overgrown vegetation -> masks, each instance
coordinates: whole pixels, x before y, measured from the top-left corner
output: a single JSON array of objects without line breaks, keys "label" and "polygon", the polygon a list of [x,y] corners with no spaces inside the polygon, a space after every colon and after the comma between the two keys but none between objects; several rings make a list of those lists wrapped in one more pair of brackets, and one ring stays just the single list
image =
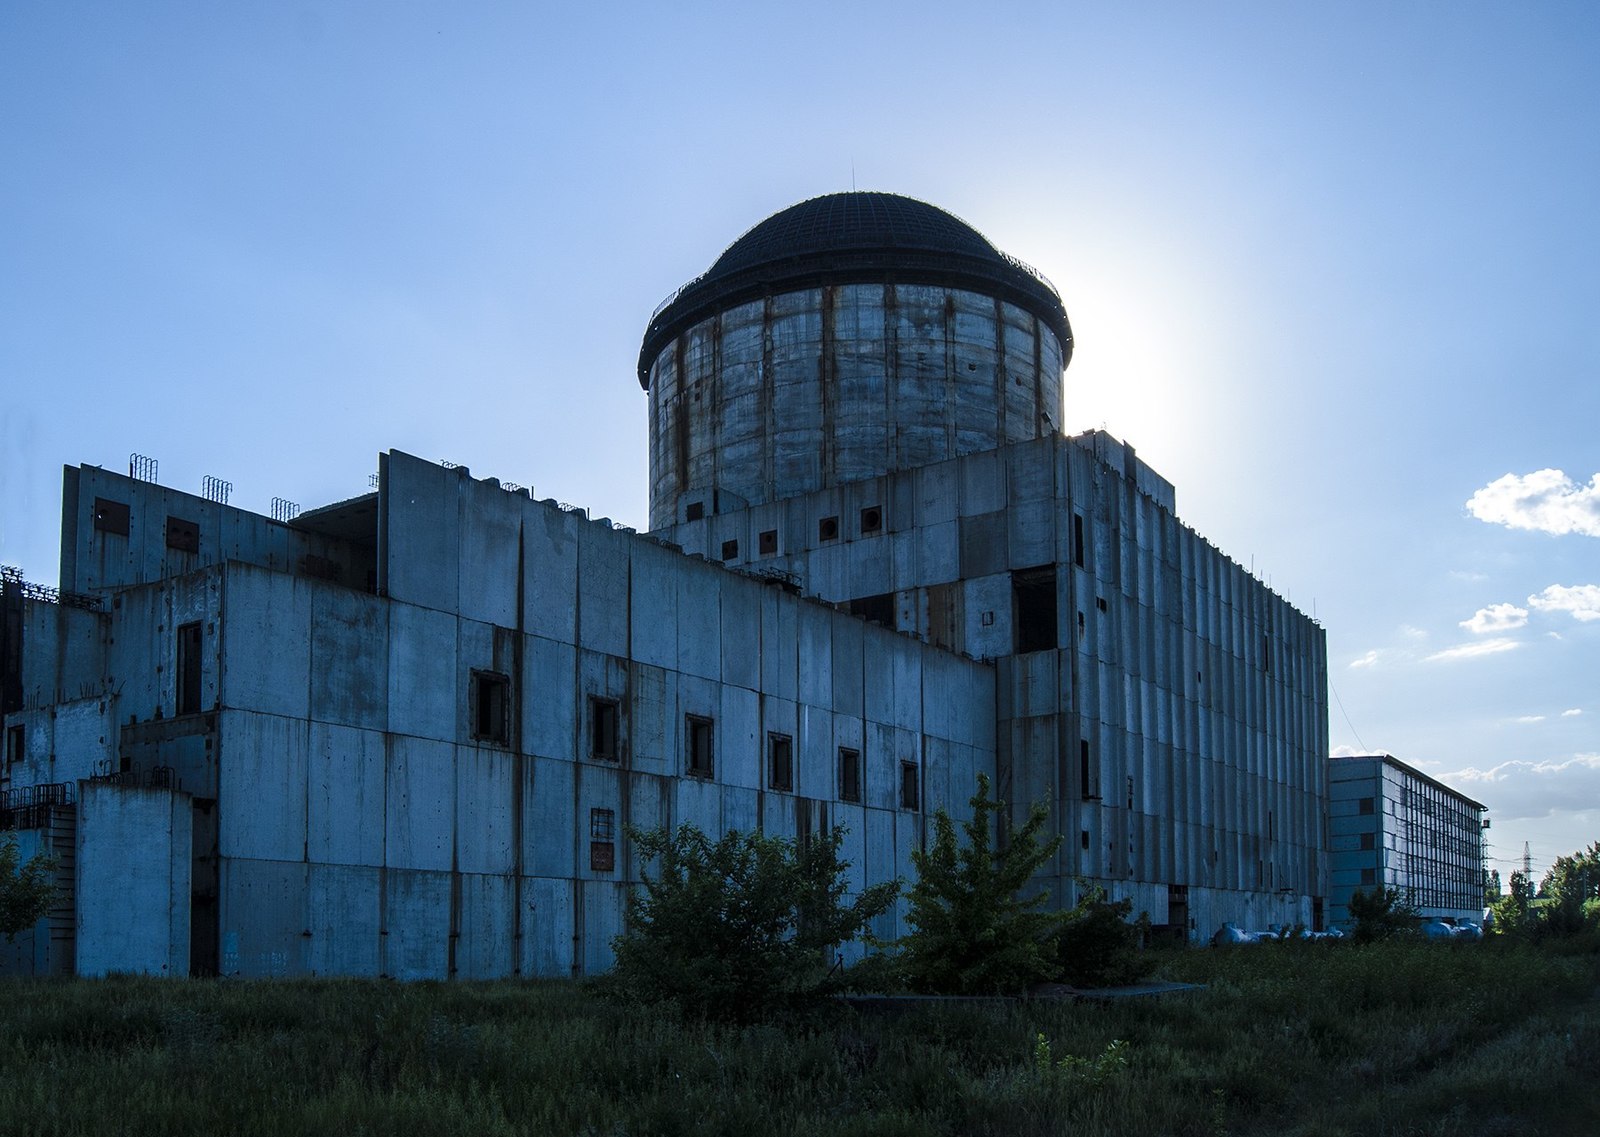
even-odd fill
[{"label": "overgrown vegetation", "polygon": [[804,845],[762,834],[731,831],[715,841],[690,824],[673,831],[629,831],[647,868],[643,884],[631,896],[626,933],[615,940],[616,967],[603,986],[614,996],[645,1004],[670,1003],[689,1016],[731,1021],[754,1020],[843,987],[850,979],[843,969],[829,966],[829,953],[863,933],[895,901],[899,882],[874,885],[849,900],[843,875],[849,864],[839,858],[843,829],[817,835]]},{"label": "overgrown vegetation", "polygon": [[1099,1003],[995,1000],[868,1017],[834,1005],[801,1019],[751,1025],[688,1020],[646,1005],[598,1000],[572,982],[405,984],[373,981],[3,981],[0,995],[0,1134],[223,1133],[239,1135],[416,1133],[444,1137],[522,1134],[954,1135],[1137,1134],[1323,1137],[1345,1134],[1520,1137],[1600,1133],[1600,955],[1557,953],[1539,944],[1497,940],[1471,945],[1394,941],[1363,946],[1286,943],[1267,950],[1161,952],[1161,977],[1206,984],[1185,994]]},{"label": "overgrown vegetation", "polygon": [[1056,942],[1061,916],[1042,909],[1049,896],[1043,891],[1020,895],[1037,869],[1053,856],[1062,838],[1039,839],[1048,815],[1042,805],[1034,805],[1024,823],[998,848],[991,833],[1005,803],[989,798],[989,778],[980,774],[977,794],[969,800],[974,815],[961,825],[965,840],[958,845],[954,823],[941,808],[932,817],[934,837],[930,848],[911,853],[918,875],[909,892],[911,933],[900,942],[900,963],[909,986],[915,991],[963,995],[1019,992],[1036,983],[1056,977]]},{"label": "overgrown vegetation", "polygon": [[1348,908],[1352,924],[1352,936],[1357,944],[1369,943],[1416,931],[1420,918],[1418,909],[1407,901],[1400,889],[1378,885],[1371,891],[1355,890],[1349,901]]},{"label": "overgrown vegetation", "polygon": [[57,867],[55,859],[39,854],[19,866],[20,854],[15,836],[8,833],[0,843],[0,932],[8,942],[13,942],[16,935],[34,925],[47,914],[54,897],[54,877]]},{"label": "overgrown vegetation", "polygon": [[1149,930],[1148,914],[1142,913],[1134,919],[1132,899],[1109,900],[1104,889],[1079,879],[1080,896],[1074,907],[1065,913],[1057,937],[1057,977],[1064,982],[1083,989],[1123,986],[1136,983],[1150,974],[1157,964],[1153,954],[1140,950]]},{"label": "overgrown vegetation", "polygon": [[1538,941],[1562,941],[1571,949],[1600,951],[1600,841],[1583,851],[1557,858],[1536,889],[1526,874],[1519,871],[1511,874],[1508,893],[1490,900],[1490,927],[1503,936]]}]

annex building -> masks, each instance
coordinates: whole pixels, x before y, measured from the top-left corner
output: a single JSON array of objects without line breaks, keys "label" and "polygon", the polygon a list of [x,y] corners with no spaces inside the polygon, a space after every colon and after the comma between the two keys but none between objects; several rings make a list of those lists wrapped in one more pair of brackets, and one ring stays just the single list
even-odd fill
[{"label": "annex building", "polygon": [[[905,876],[935,807],[964,818],[980,772],[1019,810],[1040,799],[1064,840],[1042,883],[1069,905],[1082,878],[1127,898],[1175,933],[1202,940],[1221,923],[1322,925],[1328,913],[1326,648],[1321,628],[1179,521],[1173,487],[1108,434],[1062,435],[1062,380],[1073,346],[1066,311],[1050,283],[947,212],[897,195],[846,192],[806,201],[759,223],[653,314],[639,356],[651,427],[651,533],[641,534],[469,472],[389,451],[372,494],[276,519],[89,465],[65,470],[60,589],[0,581],[0,701],[5,733],[0,825],[17,828],[24,855],[45,847],[61,856],[58,909],[1,957],[9,969],[45,973],[336,974],[420,977],[588,974],[607,968],[638,867],[625,826],[756,827],[795,838],[843,824],[854,885]],[[886,914],[879,935],[898,935],[904,911]]]}]

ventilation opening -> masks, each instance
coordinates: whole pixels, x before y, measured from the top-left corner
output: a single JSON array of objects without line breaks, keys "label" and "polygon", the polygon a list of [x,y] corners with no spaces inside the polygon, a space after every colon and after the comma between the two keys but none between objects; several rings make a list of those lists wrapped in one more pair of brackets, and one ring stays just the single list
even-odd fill
[{"label": "ventilation opening", "polygon": [[127,536],[130,531],[130,510],[127,504],[104,498],[96,498],[95,503],[93,521],[95,529],[106,533]]},{"label": "ventilation opening", "polygon": [[758,540],[758,550],[761,555],[774,555],[778,552],[777,529],[760,532]]},{"label": "ventilation opening", "polygon": [[178,551],[194,553],[199,552],[199,527],[197,523],[168,515],[166,523],[165,542],[168,548]]},{"label": "ventilation opening", "polygon": [[1056,573],[1054,566],[1012,573],[1014,650],[1023,653],[1053,649],[1058,646]]},{"label": "ventilation opening", "polygon": [[881,508],[877,506],[869,506],[860,511],[860,531],[864,534],[874,533],[881,530],[883,521]]},{"label": "ventilation opening", "polygon": [[721,559],[726,562],[738,558],[738,542],[736,539],[724,541],[721,547]]},{"label": "ventilation opening", "polygon": [[705,515],[705,507],[704,502],[699,501],[689,503],[686,509],[686,520],[690,522],[702,520]]},{"label": "ventilation opening", "polygon": [[819,541],[831,541],[837,539],[839,532],[839,524],[837,516],[823,517],[819,522],[818,531]]}]

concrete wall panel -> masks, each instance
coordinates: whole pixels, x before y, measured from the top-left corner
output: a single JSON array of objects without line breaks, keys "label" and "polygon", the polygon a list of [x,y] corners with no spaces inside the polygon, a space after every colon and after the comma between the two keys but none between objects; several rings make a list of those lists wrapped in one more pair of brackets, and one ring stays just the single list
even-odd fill
[{"label": "concrete wall panel", "polygon": [[444,979],[449,977],[451,889],[451,873],[416,871],[390,868],[385,874],[384,923],[380,961],[383,975],[399,980]]},{"label": "concrete wall panel", "polygon": [[102,976],[115,971],[176,976],[188,974],[190,937],[190,853],[192,841],[192,814],[190,796],[173,790],[137,789],[85,781],[79,789],[74,881],[77,907],[76,957],[78,975]]},{"label": "concrete wall panel", "polygon": [[384,736],[375,732],[317,722],[309,724],[307,779],[307,859],[314,863],[376,867],[384,863],[386,769]]},{"label": "concrete wall panel", "polygon": [[386,798],[386,861],[392,870],[424,870],[447,871],[452,867],[456,798],[455,747],[447,743],[391,735],[388,740]]}]

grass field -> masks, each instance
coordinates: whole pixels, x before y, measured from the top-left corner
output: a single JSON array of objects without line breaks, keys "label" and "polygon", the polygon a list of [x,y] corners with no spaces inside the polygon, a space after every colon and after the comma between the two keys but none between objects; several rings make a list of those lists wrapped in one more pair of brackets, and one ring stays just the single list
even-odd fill
[{"label": "grass field", "polygon": [[379,981],[6,981],[0,984],[0,1132],[37,1134],[677,1134],[1364,1134],[1600,1134],[1600,955],[1560,955],[1518,945],[1282,945],[1176,953],[1162,958],[1161,977],[1206,984],[1204,991],[1110,1003],[1028,1002],[931,1006],[892,1016],[864,1015],[832,1005],[806,1018],[746,1028],[686,1025],[664,1012],[610,1004],[569,982],[403,985]]}]

